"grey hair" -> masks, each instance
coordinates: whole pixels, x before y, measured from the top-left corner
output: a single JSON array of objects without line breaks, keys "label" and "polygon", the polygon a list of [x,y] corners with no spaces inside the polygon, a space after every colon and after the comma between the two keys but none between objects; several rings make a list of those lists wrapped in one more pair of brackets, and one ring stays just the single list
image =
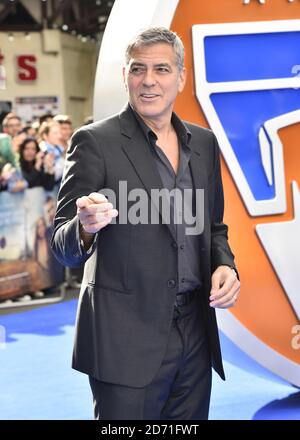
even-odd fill
[{"label": "grey hair", "polygon": [[184,47],[182,41],[178,35],[174,32],[166,28],[162,27],[154,27],[144,30],[139,33],[131,40],[126,49],[125,53],[125,57],[126,65],[128,65],[130,61],[132,53],[135,49],[144,46],[156,44],[160,43],[164,43],[168,44],[172,46],[175,53],[176,61],[179,70],[182,70],[184,65]]}]

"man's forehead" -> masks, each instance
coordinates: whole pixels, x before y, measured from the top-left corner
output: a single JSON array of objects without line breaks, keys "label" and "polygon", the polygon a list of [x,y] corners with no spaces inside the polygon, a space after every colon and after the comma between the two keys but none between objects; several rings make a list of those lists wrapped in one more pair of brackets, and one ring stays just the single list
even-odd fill
[{"label": "man's forehead", "polygon": [[10,118],[8,122],[8,124],[19,124],[21,123],[19,119],[17,118]]},{"label": "man's forehead", "polygon": [[142,45],[135,48],[131,51],[129,62],[130,64],[135,63],[145,63],[145,62],[155,64],[176,63],[176,58],[174,50],[172,46],[168,44],[164,43],[155,43],[157,44],[146,45]]}]

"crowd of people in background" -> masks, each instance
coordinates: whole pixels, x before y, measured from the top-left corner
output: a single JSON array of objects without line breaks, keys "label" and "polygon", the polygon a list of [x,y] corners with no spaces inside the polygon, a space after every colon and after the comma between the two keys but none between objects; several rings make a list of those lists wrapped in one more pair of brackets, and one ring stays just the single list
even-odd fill
[{"label": "crowd of people in background", "polygon": [[[2,121],[2,132],[0,132],[0,191],[7,191],[11,193],[18,193],[30,188],[41,187],[48,191],[52,191],[56,194],[62,178],[66,153],[73,133],[73,127],[71,118],[67,115],[54,115],[46,114],[30,124],[24,124],[19,116],[13,113],[8,113]],[[33,292],[33,297],[43,296],[47,289],[43,292]],[[92,122],[90,117],[84,121],[84,124]],[[26,294],[26,298],[30,298]]]},{"label": "crowd of people in background", "polygon": [[27,125],[22,124],[21,118],[13,113],[9,113],[4,119],[2,123],[2,132],[0,138],[0,191],[18,192],[28,188],[39,186],[51,191],[56,185],[59,186],[62,176],[64,164],[65,156],[73,130],[71,118],[66,115],[45,115],[31,124]]}]

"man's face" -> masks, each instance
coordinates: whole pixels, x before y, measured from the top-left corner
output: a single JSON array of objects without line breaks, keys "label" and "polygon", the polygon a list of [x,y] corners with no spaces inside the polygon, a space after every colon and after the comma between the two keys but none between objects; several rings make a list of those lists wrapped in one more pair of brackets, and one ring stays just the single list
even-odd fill
[{"label": "man's face", "polygon": [[185,69],[179,71],[176,61],[175,53],[171,45],[164,43],[159,43],[147,46],[142,46],[134,50],[128,65],[123,70],[124,83],[129,95],[129,102],[133,107],[143,118],[152,120],[170,117],[177,94],[183,90],[185,82],[186,73]]},{"label": "man's face", "polygon": [[12,138],[12,146],[13,150],[15,153],[19,153],[19,148],[21,144],[26,138],[27,136],[25,132],[23,132],[17,135]]},{"label": "man's face", "polygon": [[8,120],[8,123],[6,127],[5,128],[5,132],[8,134],[12,137],[16,136],[18,132],[22,129],[22,125],[19,119],[16,118],[12,118]]},{"label": "man's face", "polygon": [[25,146],[23,152],[23,157],[25,161],[27,161],[31,162],[36,158],[37,152],[37,147],[35,142],[33,141],[28,141]]},{"label": "man's face", "polygon": [[61,138],[63,142],[68,142],[71,137],[73,132],[72,127],[72,125],[68,123],[60,123]]},{"label": "man's face", "polygon": [[46,141],[53,145],[59,145],[61,141],[61,132],[60,127],[58,123],[54,123],[56,124],[51,125],[48,135],[46,135],[44,136]]}]

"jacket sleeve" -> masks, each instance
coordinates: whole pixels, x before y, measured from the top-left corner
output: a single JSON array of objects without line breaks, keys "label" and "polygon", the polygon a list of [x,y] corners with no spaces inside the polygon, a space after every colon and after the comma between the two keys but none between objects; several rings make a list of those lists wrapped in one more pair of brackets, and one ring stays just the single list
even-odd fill
[{"label": "jacket sleeve", "polygon": [[56,257],[63,265],[73,267],[80,267],[91,256],[97,246],[98,234],[96,234],[92,245],[86,252],[80,242],[79,225],[79,220],[77,214],[76,200],[80,197],[87,196],[92,192],[97,192],[104,186],[105,178],[105,167],[100,145],[93,134],[85,126],[74,133],[70,146],[67,152],[63,175],[58,195],[57,209],[54,221],[54,230],[51,241],[52,250]]},{"label": "jacket sleeve", "polygon": [[227,265],[235,269],[238,279],[239,275],[234,262],[234,255],[231,250],[228,241],[228,226],[223,223],[224,205],[224,197],[221,173],[219,148],[217,140],[214,134],[214,176],[215,188],[214,201],[211,226],[211,262],[212,274],[219,265]]}]

